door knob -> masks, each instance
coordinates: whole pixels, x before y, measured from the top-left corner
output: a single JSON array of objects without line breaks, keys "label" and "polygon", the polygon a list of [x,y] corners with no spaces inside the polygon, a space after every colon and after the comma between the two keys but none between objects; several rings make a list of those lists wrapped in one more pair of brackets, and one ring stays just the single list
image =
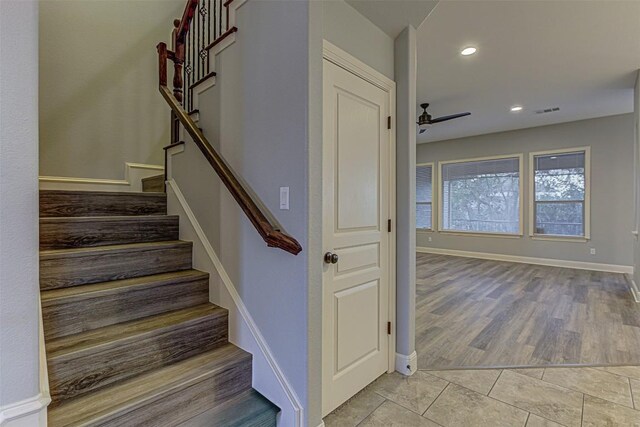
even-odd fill
[{"label": "door knob", "polygon": [[339,258],[337,254],[331,252],[327,252],[324,256],[324,259],[325,263],[335,264],[337,263]]}]

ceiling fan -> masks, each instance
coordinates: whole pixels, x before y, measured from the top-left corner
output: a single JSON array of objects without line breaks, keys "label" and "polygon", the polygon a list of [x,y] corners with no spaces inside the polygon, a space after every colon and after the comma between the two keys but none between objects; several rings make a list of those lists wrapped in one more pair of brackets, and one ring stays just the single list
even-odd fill
[{"label": "ceiling fan", "polygon": [[425,132],[432,124],[434,124],[454,119],[470,115],[470,112],[459,113],[451,115],[434,118],[427,112],[427,108],[429,107],[430,103],[424,103],[419,105],[424,110],[422,114],[418,117],[418,121],[417,123],[420,129],[419,133],[421,134]]}]

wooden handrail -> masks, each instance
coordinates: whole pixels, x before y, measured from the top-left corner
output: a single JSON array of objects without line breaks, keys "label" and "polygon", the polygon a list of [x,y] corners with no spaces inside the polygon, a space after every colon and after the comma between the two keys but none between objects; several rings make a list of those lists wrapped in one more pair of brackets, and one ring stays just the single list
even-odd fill
[{"label": "wooden handrail", "polygon": [[268,219],[220,156],[211,145],[172,92],[167,86],[167,69],[166,62],[168,58],[168,51],[165,43],[160,43],[157,47],[159,58],[159,90],[180,122],[185,128],[207,160],[260,235],[269,247],[276,247],[296,255],[303,249],[297,240],[276,228]]},{"label": "wooden handrail", "polygon": [[184,9],[182,17],[179,21],[173,23],[176,28],[175,41],[179,43],[184,43],[187,33],[188,33],[190,24],[195,14],[195,12],[198,6],[199,0],[188,0]]}]

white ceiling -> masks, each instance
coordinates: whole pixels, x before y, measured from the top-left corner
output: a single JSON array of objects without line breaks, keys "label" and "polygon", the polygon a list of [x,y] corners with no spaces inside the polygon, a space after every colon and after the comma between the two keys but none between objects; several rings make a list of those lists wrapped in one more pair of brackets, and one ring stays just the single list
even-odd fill
[{"label": "white ceiling", "polygon": [[[470,116],[435,125],[417,139],[420,143],[584,119],[633,111],[633,89],[636,70],[640,69],[640,1],[445,1],[440,2],[417,31],[418,55],[417,102],[431,102],[430,112],[434,117],[467,111],[472,112]],[[464,46],[475,46],[479,51],[474,55],[465,58],[458,53]],[[537,115],[533,111],[546,107],[560,107],[560,112]],[[524,105],[524,110],[517,114],[508,112],[513,104]]]},{"label": "white ceiling", "polygon": [[416,28],[423,22],[438,2],[437,0],[347,0],[345,1],[390,36],[395,39],[403,29],[410,25]]}]

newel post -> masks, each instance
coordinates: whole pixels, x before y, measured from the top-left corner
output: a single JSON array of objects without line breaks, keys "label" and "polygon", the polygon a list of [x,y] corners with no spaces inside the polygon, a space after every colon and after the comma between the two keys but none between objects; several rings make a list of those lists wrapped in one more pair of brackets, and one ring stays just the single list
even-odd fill
[{"label": "newel post", "polygon": [[158,68],[159,76],[159,86],[167,86],[167,60],[168,56],[167,51],[167,47],[166,43],[162,42],[157,45],[157,49],[159,62],[159,70]]},{"label": "newel post", "polygon": [[184,40],[181,40],[178,33],[181,21],[177,18],[174,22],[174,29],[172,35],[172,41],[174,53],[174,61],[173,92],[176,99],[182,104],[183,99],[183,67],[185,51],[184,44]]}]

